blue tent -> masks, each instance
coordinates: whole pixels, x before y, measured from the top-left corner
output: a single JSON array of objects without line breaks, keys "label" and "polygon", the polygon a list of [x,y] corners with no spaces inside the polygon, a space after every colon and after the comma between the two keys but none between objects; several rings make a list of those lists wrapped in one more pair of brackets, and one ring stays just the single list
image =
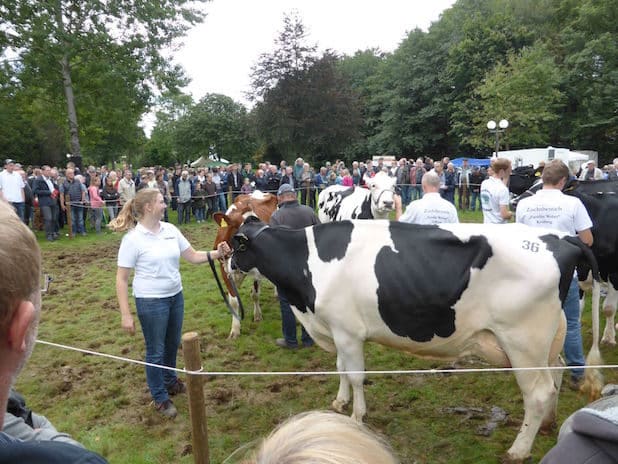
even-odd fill
[{"label": "blue tent", "polygon": [[488,167],[490,164],[490,159],[488,158],[482,159],[468,158],[460,157],[462,158],[458,158],[451,160],[451,161],[456,168],[460,168],[462,166],[463,160],[464,159],[468,159],[468,162],[469,166],[473,166]]}]

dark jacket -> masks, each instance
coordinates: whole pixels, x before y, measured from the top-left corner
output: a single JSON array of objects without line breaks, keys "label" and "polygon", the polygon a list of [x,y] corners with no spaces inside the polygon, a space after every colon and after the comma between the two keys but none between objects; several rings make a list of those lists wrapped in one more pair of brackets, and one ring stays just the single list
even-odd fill
[{"label": "dark jacket", "polygon": [[26,442],[16,441],[4,433],[0,432],[0,464],[26,463],[31,464],[105,464],[108,462],[100,456],[85,449],[66,443],[55,441],[30,441]]},{"label": "dark jacket", "polygon": [[105,202],[106,206],[114,206],[119,204],[119,195],[118,191],[114,188],[108,189],[106,185],[101,191],[101,197]]},{"label": "dark jacket", "polygon": [[[43,176],[37,176],[33,183],[33,187],[32,192],[38,198],[39,206],[52,206],[56,204],[56,198],[51,196],[54,192],[50,191],[49,187]],[[54,185],[54,189],[58,189],[56,185]]]},{"label": "dark jacket", "polygon": [[287,183],[296,188],[294,176],[292,175],[283,175],[280,180],[279,186],[280,186]]},{"label": "dark jacket", "polygon": [[299,204],[297,200],[292,200],[279,204],[279,209],[271,216],[270,223],[271,226],[285,226],[294,229],[299,229],[320,223],[320,222],[313,209],[307,206]]},{"label": "dark jacket", "polygon": [[260,191],[264,192],[268,190],[268,180],[265,176],[259,177],[256,176],[254,182],[255,180],[255,186],[256,190],[260,190]]},{"label": "dark jacket", "polygon": [[207,197],[214,197],[216,194],[216,184],[213,182],[206,182],[206,180],[203,184],[203,188],[207,195]]},{"label": "dark jacket", "polygon": [[236,192],[236,193],[240,192],[241,188],[243,184],[243,177],[240,172],[236,171],[238,172],[233,173],[233,172],[228,173],[227,182],[228,187],[232,192]]},{"label": "dark jacket", "polygon": [[270,193],[276,194],[278,189],[280,185],[281,178],[279,174],[277,173],[273,174],[269,173],[267,177],[267,188],[266,190]]}]

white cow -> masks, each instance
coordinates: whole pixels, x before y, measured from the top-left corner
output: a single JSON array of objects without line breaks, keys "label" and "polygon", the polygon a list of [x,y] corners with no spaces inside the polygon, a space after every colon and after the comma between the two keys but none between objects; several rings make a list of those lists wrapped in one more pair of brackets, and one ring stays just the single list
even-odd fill
[{"label": "white cow", "polygon": [[[332,406],[340,412],[350,399],[350,386],[353,391],[353,417],[360,421],[367,412],[363,390],[364,370],[363,343],[369,340],[407,351],[421,357],[446,360],[455,360],[471,355],[479,356],[496,365],[515,368],[559,366],[566,326],[562,305],[576,265],[584,259],[591,265],[596,281],[593,297],[593,345],[587,359],[589,365],[600,364],[599,339],[599,275],[594,255],[578,239],[522,225],[445,224],[438,226],[424,226],[388,221],[337,221],[299,230],[270,227],[249,217],[232,240],[234,251],[230,264],[245,272],[256,268],[285,294],[296,316],[319,346],[337,354],[337,367],[340,372],[340,388]],[[541,426],[550,426],[555,420],[562,373],[558,370],[516,370],[514,374],[524,399],[524,418],[520,431],[507,456],[512,461],[522,461],[528,457],[535,437]],[[601,382],[597,369],[586,369],[585,389],[593,395],[599,395]]]},{"label": "white cow", "polygon": [[318,215],[321,223],[350,219],[387,219],[389,214],[393,209],[396,178],[388,176],[385,172],[381,171],[372,178],[365,176],[366,188],[360,187],[346,187],[339,185],[330,186],[320,192],[318,200]]}]

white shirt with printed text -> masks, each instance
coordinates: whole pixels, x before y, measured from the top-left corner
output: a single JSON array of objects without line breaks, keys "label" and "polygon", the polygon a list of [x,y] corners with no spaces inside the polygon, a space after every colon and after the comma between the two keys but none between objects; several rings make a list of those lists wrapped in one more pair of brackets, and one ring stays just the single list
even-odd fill
[{"label": "white shirt with printed text", "polygon": [[439,193],[435,192],[430,192],[425,194],[421,199],[411,202],[404,213],[398,221],[416,224],[432,225],[444,223],[459,223],[456,209],[453,204],[441,197]]}]

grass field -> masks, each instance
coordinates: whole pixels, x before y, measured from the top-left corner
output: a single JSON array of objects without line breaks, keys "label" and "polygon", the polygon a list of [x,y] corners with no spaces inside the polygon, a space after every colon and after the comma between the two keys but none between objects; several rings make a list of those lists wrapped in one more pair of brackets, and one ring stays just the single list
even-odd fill
[{"label": "grass field", "polygon": [[[38,344],[17,385],[33,410],[44,414],[61,430],[70,433],[87,447],[105,456],[112,463],[193,463],[187,402],[185,395],[175,400],[180,415],[173,421],[164,419],[152,409],[142,366]],[[497,463],[515,438],[523,416],[522,400],[512,373],[426,374],[410,375],[370,375],[365,390],[368,409],[367,423],[389,440],[403,463]],[[54,280],[44,300],[39,339],[135,359],[144,360],[144,344],[139,331],[133,338],[121,330],[115,294],[116,255],[121,236],[107,232],[100,236],[91,235],[49,243],[41,239],[44,271],[52,275]],[[335,357],[318,348],[284,351],[272,343],[280,334],[279,308],[271,284],[265,284],[262,293],[263,322],[253,323],[249,314],[243,323],[242,336],[236,340],[227,340],[231,322],[208,266],[196,266],[183,262],[181,268],[186,300],[184,332],[197,331],[200,335],[205,371],[335,371]],[[284,418],[310,409],[328,409],[337,392],[337,376],[284,376],[267,375],[258,377],[208,376],[205,383],[211,463],[221,463],[238,447],[265,435]],[[375,344],[366,345],[366,370],[423,369],[445,366],[440,363],[419,360]],[[196,249],[211,249],[214,238],[214,222],[181,227]],[[586,403],[586,399],[563,386],[559,403],[560,422]],[[508,417],[488,437],[481,433],[493,405],[507,411]],[[532,452],[536,463],[555,442],[558,432],[538,436]],[[589,307],[584,315],[584,346],[587,353],[591,339]],[[614,365],[618,359],[614,348],[602,347],[605,363]],[[459,217],[464,222],[479,221],[479,213],[467,213]],[[618,383],[616,372],[608,369],[604,373],[607,383]],[[246,283],[241,293],[246,306],[251,302]],[[469,414],[459,414],[453,408],[468,408]],[[179,353],[179,367],[185,365]]]}]

